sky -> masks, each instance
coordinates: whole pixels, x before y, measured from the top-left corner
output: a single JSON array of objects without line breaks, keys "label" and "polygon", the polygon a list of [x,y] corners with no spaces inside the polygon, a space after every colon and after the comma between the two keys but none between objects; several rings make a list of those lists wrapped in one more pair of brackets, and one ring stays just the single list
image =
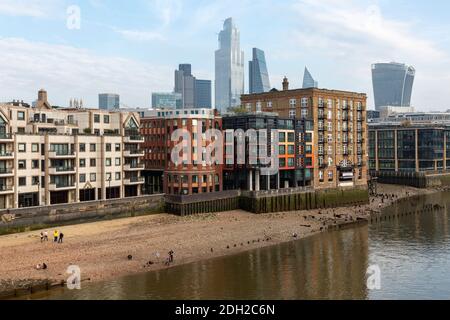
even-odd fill
[{"label": "sky", "polygon": [[[257,47],[265,51],[272,87],[281,88],[282,77],[287,76],[293,88],[301,87],[304,69],[306,65],[321,87],[367,93],[369,109],[373,106],[373,93],[371,79],[371,64],[378,62],[403,62],[417,69],[412,104],[420,111],[444,111],[450,108],[450,0],[423,1],[419,0],[127,0],[0,0],[0,101],[23,100],[29,103],[36,99],[38,89],[45,88],[53,105],[68,106],[71,98],[83,99],[86,107],[98,107],[98,93],[106,92],[119,93],[124,107],[151,107],[151,92],[169,92],[173,90],[174,71],[180,63],[191,63],[194,75],[198,78],[214,80],[214,52],[218,46],[217,36],[226,18],[233,17],[241,33],[241,45],[247,61],[251,59],[251,48]],[[246,91],[248,91],[248,65],[246,65]]]}]

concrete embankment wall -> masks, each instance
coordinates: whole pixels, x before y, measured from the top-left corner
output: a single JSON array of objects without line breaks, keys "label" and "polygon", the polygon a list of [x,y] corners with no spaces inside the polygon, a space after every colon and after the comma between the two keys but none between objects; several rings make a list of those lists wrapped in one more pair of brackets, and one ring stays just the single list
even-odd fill
[{"label": "concrete embankment wall", "polygon": [[188,197],[166,197],[166,212],[183,216],[201,213],[218,212],[240,209],[256,214],[327,208],[365,204],[369,203],[369,196],[367,187],[356,187],[354,188],[343,188],[327,190],[315,190],[307,191],[289,190],[273,191],[268,193],[260,192],[242,192],[238,191],[208,194],[202,196]]},{"label": "concrete embankment wall", "polygon": [[401,185],[410,186],[418,188],[425,188],[446,186],[450,186],[450,173],[430,174],[427,175],[423,173],[407,172],[374,172],[370,172],[373,177],[377,177],[379,183]]},{"label": "concrete embankment wall", "polygon": [[326,190],[318,190],[307,192],[275,195],[257,196],[248,196],[242,195],[240,198],[240,205],[241,209],[258,214],[263,213],[267,213],[291,211],[317,209],[338,207],[365,204],[369,203],[369,198],[368,189],[364,187],[356,187],[354,188],[342,188]]},{"label": "concrete embankment wall", "polygon": [[163,212],[164,208],[164,195],[151,195],[138,197],[100,201],[85,202],[72,204],[55,205],[29,208],[4,210],[0,212],[0,234],[10,233],[43,228],[71,223],[86,222],[84,221],[132,216]]}]

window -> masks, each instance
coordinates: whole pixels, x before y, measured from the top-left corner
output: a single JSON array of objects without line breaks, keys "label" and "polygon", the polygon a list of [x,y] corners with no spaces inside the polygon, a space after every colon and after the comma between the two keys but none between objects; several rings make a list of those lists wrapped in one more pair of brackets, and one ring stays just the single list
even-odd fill
[{"label": "window", "polygon": [[96,182],[96,173],[91,173],[90,176],[90,181],[92,182]]},{"label": "window", "polygon": [[107,143],[106,146],[106,152],[111,152],[112,148],[110,143]]},{"label": "window", "polygon": [[39,160],[32,160],[32,169],[39,169]]},{"label": "window", "polygon": [[262,103],[261,102],[257,102],[256,105],[256,112],[261,112],[262,110]]},{"label": "window", "polygon": [[79,159],[79,165],[81,168],[85,168],[86,166],[86,159]]},{"label": "window", "polygon": [[96,152],[96,144],[90,144],[90,152]]},{"label": "window", "polygon": [[286,133],[282,132],[280,132],[279,135],[279,142],[285,142],[286,140]]},{"label": "window", "polygon": [[288,158],[288,167],[294,167],[295,166],[294,162],[294,158]]},{"label": "window", "polygon": [[312,145],[306,145],[305,148],[305,153],[310,154],[312,153]]},{"label": "window", "polygon": [[106,181],[112,181],[112,172],[111,174],[110,172],[106,174]]},{"label": "window", "polygon": [[26,177],[19,177],[19,186],[26,186]]},{"label": "window", "polygon": [[272,108],[273,106],[272,102],[270,101],[268,102],[267,103],[267,108]]},{"label": "window", "polygon": [[17,120],[23,121],[24,119],[25,121],[25,112],[21,111],[18,111],[17,114]]},{"label": "window", "polygon": [[34,153],[38,153],[39,151],[39,144],[35,143],[33,143],[32,146],[32,152]]},{"label": "window", "polygon": [[111,158],[106,158],[105,161],[105,165],[108,167],[110,167],[112,164]]},{"label": "window", "polygon": [[323,171],[319,171],[319,179],[322,183],[324,179],[324,175]]},{"label": "window", "polygon": [[296,110],[290,110],[289,113],[289,118],[294,119],[296,118]]},{"label": "window", "polygon": [[19,143],[18,146],[18,150],[21,154],[22,153],[26,152],[26,144],[24,143]]},{"label": "window", "polygon": [[333,171],[329,171],[328,174],[328,181],[333,181]]},{"label": "window", "polygon": [[90,167],[96,167],[96,159],[90,159]]},{"label": "window", "polygon": [[86,146],[83,142],[82,144],[79,144],[79,151],[81,152],[85,152],[86,150]]},{"label": "window", "polygon": [[120,152],[121,150],[121,144],[120,143],[116,143],[115,146],[115,150],[116,152]]},{"label": "window", "polygon": [[86,174],[80,174],[79,178],[79,182],[81,183],[85,183],[86,181]]},{"label": "window", "polygon": [[295,134],[293,132],[289,132],[288,135],[288,142],[295,142]]},{"label": "window", "polygon": [[304,118],[308,117],[308,109],[302,109],[301,112],[301,117]]},{"label": "window", "polygon": [[100,123],[100,115],[99,114],[95,114],[94,117],[94,123]]},{"label": "window", "polygon": [[115,164],[116,166],[120,166],[121,164],[121,158],[115,158]]},{"label": "window", "polygon": [[288,148],[288,154],[290,155],[294,155],[295,150],[295,146],[293,145],[289,145]]},{"label": "window", "polygon": [[22,170],[26,169],[26,160],[19,160],[18,162],[18,166],[20,170]]},{"label": "window", "polygon": [[121,174],[122,173],[119,172],[115,173],[115,179],[116,181],[120,181],[121,179]]},{"label": "window", "polygon": [[109,124],[110,122],[110,116],[108,115],[104,115],[104,122],[105,124]]},{"label": "window", "polygon": [[290,108],[295,108],[296,106],[296,99],[290,99],[289,102]]},{"label": "window", "polygon": [[33,176],[32,179],[32,184],[33,186],[40,185],[40,181],[39,176]]},{"label": "window", "polygon": [[286,151],[286,149],[284,145],[280,145],[282,146],[279,146],[279,154],[281,155],[285,155]]}]

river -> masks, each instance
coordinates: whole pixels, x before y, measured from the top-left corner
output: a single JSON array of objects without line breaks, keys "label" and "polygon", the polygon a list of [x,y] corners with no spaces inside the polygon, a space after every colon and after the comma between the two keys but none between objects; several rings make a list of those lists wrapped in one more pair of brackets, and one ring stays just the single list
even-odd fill
[{"label": "river", "polygon": [[[59,289],[33,295],[31,299],[251,299],[441,299],[450,299],[450,277],[446,274],[450,269],[450,192],[445,192],[415,199],[385,209],[386,213],[418,211],[417,214],[345,230],[329,232],[298,241],[250,251],[236,255],[188,264],[161,271],[129,276],[103,283],[83,283],[81,290]],[[372,290],[367,289],[367,268],[376,264],[380,269],[381,288]],[[438,204],[445,207],[423,213],[419,212],[429,204]]]}]

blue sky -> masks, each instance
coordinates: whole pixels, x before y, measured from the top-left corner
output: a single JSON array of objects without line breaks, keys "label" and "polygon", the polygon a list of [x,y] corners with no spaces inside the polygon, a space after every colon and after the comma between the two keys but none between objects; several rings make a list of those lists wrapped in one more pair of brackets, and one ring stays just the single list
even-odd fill
[{"label": "blue sky", "polygon": [[[418,69],[412,103],[420,110],[450,110],[450,2],[446,0],[421,1],[387,0],[186,0],[133,0],[127,1],[103,0],[0,0],[0,102],[15,99],[33,100],[41,87],[47,88],[52,104],[67,105],[71,98],[83,98],[87,106],[96,107],[98,92],[116,92],[120,94],[122,102],[129,106],[149,107],[151,91],[171,91],[173,87],[173,72],[179,63],[191,63],[196,77],[214,80],[214,52],[217,48],[217,35],[225,18],[233,16],[241,32],[241,46],[245,50],[246,60],[250,59],[252,46],[265,50],[272,87],[280,87],[283,76],[288,76],[292,87],[300,87],[305,64],[322,87],[368,93],[370,107],[373,101],[370,68],[371,62],[396,61],[413,65]],[[75,5],[81,9],[81,30],[67,29],[67,7]]]}]

